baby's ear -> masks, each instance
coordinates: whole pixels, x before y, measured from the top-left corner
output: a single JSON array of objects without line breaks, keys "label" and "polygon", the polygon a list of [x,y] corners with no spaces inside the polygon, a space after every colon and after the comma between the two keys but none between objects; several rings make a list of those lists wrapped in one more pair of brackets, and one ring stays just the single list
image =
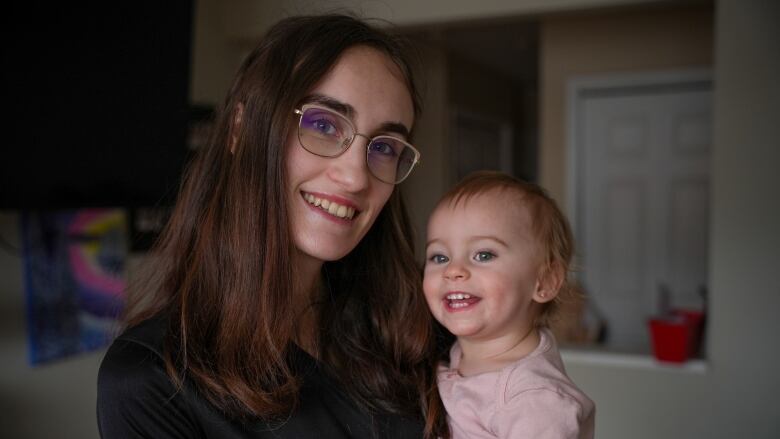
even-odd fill
[{"label": "baby's ear", "polygon": [[542,267],[537,278],[536,287],[533,296],[533,300],[539,303],[546,303],[552,300],[557,296],[564,281],[565,273],[556,263],[551,266]]},{"label": "baby's ear", "polygon": [[238,139],[238,132],[241,126],[244,111],[244,107],[243,103],[238,103],[235,108],[233,112],[232,119],[230,126],[230,145],[229,147],[231,155],[235,153],[236,146]]}]

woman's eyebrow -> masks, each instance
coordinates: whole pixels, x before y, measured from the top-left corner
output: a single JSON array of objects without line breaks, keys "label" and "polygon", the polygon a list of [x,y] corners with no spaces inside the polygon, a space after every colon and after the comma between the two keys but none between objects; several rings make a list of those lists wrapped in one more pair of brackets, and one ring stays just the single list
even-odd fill
[{"label": "woman's eyebrow", "polygon": [[[356,112],[353,106],[328,96],[320,94],[312,94],[305,97],[302,102],[305,104],[314,103],[328,108],[346,116],[353,121]],[[406,139],[408,139],[410,133],[408,128],[400,122],[384,122],[376,132],[387,133],[395,133],[402,136]]]},{"label": "woman's eyebrow", "polygon": [[319,94],[313,94],[305,97],[303,100],[303,104],[314,103],[323,106],[340,113],[352,119],[354,117],[355,113],[354,107],[348,104],[327,96]]},{"label": "woman's eyebrow", "polygon": [[406,126],[399,122],[386,122],[381,125],[379,132],[389,132],[396,133],[404,137],[404,139],[409,139],[409,130]]}]

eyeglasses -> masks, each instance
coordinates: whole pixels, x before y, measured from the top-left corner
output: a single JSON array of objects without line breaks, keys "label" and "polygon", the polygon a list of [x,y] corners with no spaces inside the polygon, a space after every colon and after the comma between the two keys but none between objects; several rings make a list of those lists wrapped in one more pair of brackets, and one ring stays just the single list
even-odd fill
[{"label": "eyeglasses", "polygon": [[398,184],[408,177],[412,170],[419,161],[420,153],[410,144],[403,140],[392,136],[384,135],[369,137],[356,131],[351,121],[342,115],[332,110],[313,104],[306,104],[293,112],[301,117],[298,126],[298,139],[305,150],[318,156],[332,158],[340,156],[350,147],[356,137],[360,136],[369,140],[366,150],[366,164],[371,174],[382,182],[393,184]]}]

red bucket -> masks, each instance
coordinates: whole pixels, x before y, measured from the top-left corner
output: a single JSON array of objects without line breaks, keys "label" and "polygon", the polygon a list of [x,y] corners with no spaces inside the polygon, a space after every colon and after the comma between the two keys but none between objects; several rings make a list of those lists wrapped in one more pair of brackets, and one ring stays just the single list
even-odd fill
[{"label": "red bucket", "polygon": [[669,318],[658,318],[650,319],[649,324],[654,354],[656,359],[663,362],[683,363],[688,359],[688,355],[690,351],[690,341],[691,337],[689,325],[683,317],[671,317]]}]

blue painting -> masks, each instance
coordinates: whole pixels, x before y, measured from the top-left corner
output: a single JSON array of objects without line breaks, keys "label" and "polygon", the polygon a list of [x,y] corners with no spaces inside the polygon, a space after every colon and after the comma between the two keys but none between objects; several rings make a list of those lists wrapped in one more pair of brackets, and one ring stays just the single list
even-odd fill
[{"label": "blue painting", "polygon": [[22,215],[22,231],[30,363],[36,365],[104,347],[110,342],[118,327],[118,320],[123,308],[126,286],[125,267],[128,251],[127,217],[123,209],[80,209],[43,212],[27,212]]}]

